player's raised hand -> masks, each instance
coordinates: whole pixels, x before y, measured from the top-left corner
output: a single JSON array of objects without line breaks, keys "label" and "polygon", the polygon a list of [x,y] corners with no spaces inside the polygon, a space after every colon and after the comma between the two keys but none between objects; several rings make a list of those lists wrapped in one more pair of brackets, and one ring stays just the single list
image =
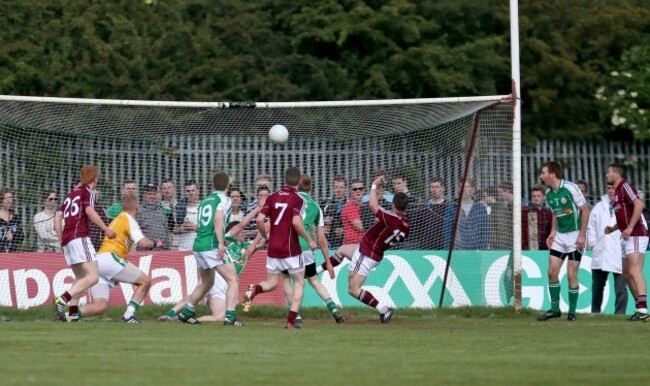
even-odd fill
[{"label": "player's raised hand", "polygon": [[384,177],[383,176],[379,176],[371,183],[374,185],[378,185],[383,184],[384,181]]}]

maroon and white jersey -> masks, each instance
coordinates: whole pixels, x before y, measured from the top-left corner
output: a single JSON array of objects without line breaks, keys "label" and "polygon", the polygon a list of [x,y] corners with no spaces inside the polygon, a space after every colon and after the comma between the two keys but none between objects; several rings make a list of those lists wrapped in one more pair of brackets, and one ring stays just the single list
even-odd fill
[{"label": "maroon and white jersey", "polygon": [[[615,196],[612,203],[616,218],[617,228],[622,231],[628,227],[634,208],[633,202],[639,198],[637,190],[629,184],[626,180],[622,180],[615,189]],[[642,214],[633,228],[631,236],[648,236],[647,225]]]},{"label": "maroon and white jersey", "polygon": [[268,249],[268,257],[282,259],[300,255],[302,251],[299,244],[299,238],[298,234],[294,228],[292,222],[293,216],[298,216],[303,217],[306,204],[295,188],[284,186],[279,190],[270,195],[265,202],[260,212],[269,218],[270,229]]},{"label": "maroon and white jersey", "polygon": [[62,246],[64,246],[74,239],[85,237],[89,237],[89,219],[86,214],[86,207],[95,207],[95,193],[86,185],[80,185],[70,192],[58,210],[63,213],[64,221],[64,228],[62,234]]},{"label": "maroon and white jersey", "polygon": [[410,230],[409,219],[405,214],[399,215],[380,207],[375,216],[379,219],[365,234],[360,245],[360,253],[376,261],[382,261],[384,252],[397,243],[402,241],[408,237]]}]

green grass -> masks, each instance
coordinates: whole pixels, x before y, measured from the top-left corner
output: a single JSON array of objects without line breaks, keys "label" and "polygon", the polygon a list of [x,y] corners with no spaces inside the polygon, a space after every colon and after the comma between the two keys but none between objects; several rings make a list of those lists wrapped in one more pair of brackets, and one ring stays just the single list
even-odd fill
[{"label": "green grass", "polygon": [[324,309],[303,310],[304,328],[298,331],[288,331],[282,328],[286,311],[276,307],[254,307],[250,314],[240,314],[247,325],[241,329],[215,324],[195,326],[155,322],[165,307],[142,307],[137,314],[147,322],[139,325],[117,323],[123,309],[113,307],[104,317],[77,324],[51,322],[51,308],[22,311],[2,308],[0,315],[13,321],[0,324],[0,385],[18,385],[199,384],[242,385],[398,385],[467,384],[497,385],[508,384],[623,384],[644,383],[647,379],[648,344],[650,340],[650,324],[626,322],[623,317],[579,315],[576,323],[557,320],[542,323],[535,321],[536,312],[528,311],[516,316],[512,309],[474,308],[431,310],[399,310],[390,325],[379,325],[376,313],[368,308],[345,308],[351,320],[341,325],[334,324]]}]

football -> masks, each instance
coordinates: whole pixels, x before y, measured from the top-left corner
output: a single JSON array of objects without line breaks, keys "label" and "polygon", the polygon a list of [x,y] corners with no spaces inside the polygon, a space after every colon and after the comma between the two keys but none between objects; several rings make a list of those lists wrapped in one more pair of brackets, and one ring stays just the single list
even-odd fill
[{"label": "football", "polygon": [[283,125],[279,125],[279,124],[271,127],[269,131],[269,137],[271,141],[277,144],[282,144],[286,142],[289,134],[287,128]]}]

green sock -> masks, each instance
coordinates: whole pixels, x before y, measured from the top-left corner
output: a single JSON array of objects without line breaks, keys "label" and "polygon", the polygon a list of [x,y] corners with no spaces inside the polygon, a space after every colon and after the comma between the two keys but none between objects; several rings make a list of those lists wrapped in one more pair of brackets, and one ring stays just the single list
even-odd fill
[{"label": "green sock", "polygon": [[569,288],[569,313],[571,314],[575,314],[576,310],[579,293],[579,288]]},{"label": "green sock", "polygon": [[332,300],[331,298],[328,298],[325,302],[328,309],[333,313],[337,311],[337,309],[336,305]]},{"label": "green sock", "polygon": [[227,310],[225,315],[225,319],[228,321],[232,322],[236,320],[236,311],[234,310]]},{"label": "green sock", "polygon": [[558,280],[557,282],[551,283],[549,281],[549,288],[551,303],[551,310],[554,312],[558,312],[560,311],[559,307],[560,299],[560,289],[561,291],[560,283]]},{"label": "green sock", "polygon": [[173,308],[169,310],[168,310],[165,315],[169,317],[173,317],[177,314],[176,313]]},{"label": "green sock", "polygon": [[183,308],[183,309],[181,313],[182,316],[186,318],[193,317],[195,314],[195,306],[189,303]]}]

